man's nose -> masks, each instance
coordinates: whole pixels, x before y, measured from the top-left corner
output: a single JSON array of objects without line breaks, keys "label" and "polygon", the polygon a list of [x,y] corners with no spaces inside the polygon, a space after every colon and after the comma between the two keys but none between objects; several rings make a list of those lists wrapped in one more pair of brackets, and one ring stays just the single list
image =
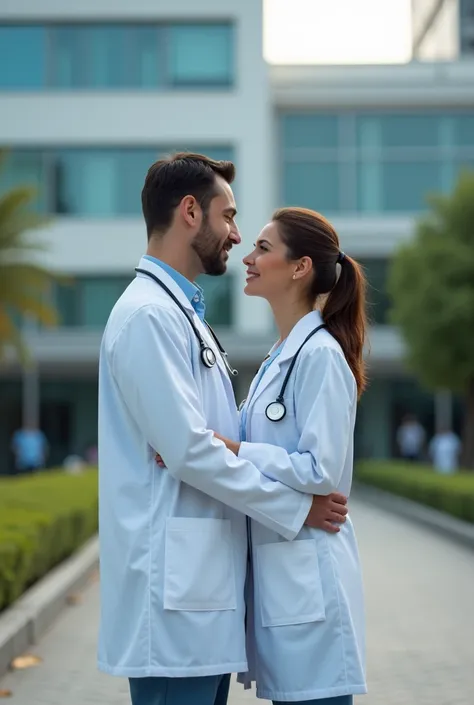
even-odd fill
[{"label": "man's nose", "polygon": [[237,245],[241,243],[242,239],[239,231],[236,227],[236,229],[232,231],[230,238],[231,239],[233,243]]}]

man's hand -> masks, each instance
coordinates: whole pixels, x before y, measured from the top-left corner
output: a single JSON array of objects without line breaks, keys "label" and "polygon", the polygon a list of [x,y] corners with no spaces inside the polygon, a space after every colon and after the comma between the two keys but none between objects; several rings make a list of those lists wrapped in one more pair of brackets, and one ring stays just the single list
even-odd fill
[{"label": "man's hand", "polygon": [[306,519],[305,524],[311,527],[324,530],[329,533],[337,533],[341,530],[337,525],[345,522],[348,511],[347,506],[347,498],[343,495],[336,492],[326,496],[314,496],[310,511]]},{"label": "man's hand", "polygon": [[240,442],[233,441],[221,435],[216,432],[212,432],[214,433],[214,437],[221,441],[226,445],[228,449],[236,455],[238,455],[240,447]]}]

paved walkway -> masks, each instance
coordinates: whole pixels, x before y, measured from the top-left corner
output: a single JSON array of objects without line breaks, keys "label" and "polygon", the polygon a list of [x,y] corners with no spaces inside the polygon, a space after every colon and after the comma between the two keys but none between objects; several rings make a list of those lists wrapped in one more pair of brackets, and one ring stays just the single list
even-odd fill
[{"label": "paved walkway", "polygon": [[[356,699],[357,705],[474,705],[474,553],[423,529],[353,500],[353,517],[358,531],[365,576],[368,611],[368,674],[370,694]],[[104,676],[96,671],[95,662],[98,597],[97,583],[92,583],[77,604],[68,608],[38,646],[31,650],[44,660],[36,667],[8,674],[0,683],[0,689],[12,689],[12,698],[6,701],[16,705],[129,705],[127,681]],[[234,684],[229,705],[256,705],[259,701]]]}]

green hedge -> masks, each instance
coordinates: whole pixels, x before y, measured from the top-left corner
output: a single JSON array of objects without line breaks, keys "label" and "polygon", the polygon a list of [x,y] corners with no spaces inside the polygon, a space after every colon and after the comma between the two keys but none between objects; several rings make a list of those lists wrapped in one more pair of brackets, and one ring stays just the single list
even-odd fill
[{"label": "green hedge", "polygon": [[367,461],[361,461],[356,465],[355,474],[355,480],[361,483],[374,486],[383,490],[402,496],[444,512],[463,520],[474,523],[474,472],[460,472],[453,475],[442,475],[435,473],[431,467],[425,465],[411,464],[401,462]]},{"label": "green hedge", "polygon": [[96,470],[88,470],[80,475],[68,475],[63,472],[49,471],[34,475],[0,478],[0,610],[13,602],[32,584],[65,558],[69,556],[98,530],[97,474]]}]

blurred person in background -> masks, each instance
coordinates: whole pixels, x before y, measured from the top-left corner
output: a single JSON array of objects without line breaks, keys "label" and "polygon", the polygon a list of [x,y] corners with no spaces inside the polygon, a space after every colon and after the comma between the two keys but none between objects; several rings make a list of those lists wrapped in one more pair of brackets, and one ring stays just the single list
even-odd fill
[{"label": "blurred person in background", "polygon": [[[256,375],[241,411],[240,443],[216,434],[238,458],[252,462],[266,478],[282,482],[300,492],[326,494],[337,490],[348,496],[352,485],[354,430],[357,402],[366,384],[363,354],[366,323],[365,308],[365,280],[358,263],[340,251],[338,236],[329,222],[317,212],[299,208],[286,208],[276,211],[271,222],[262,230],[253,252],[242,260],[247,267],[246,295],[266,298],[271,307],[280,336]],[[339,533],[330,535],[318,529],[306,527],[290,542],[260,523],[250,520],[251,567],[247,600],[249,653],[254,655],[250,673],[241,676],[248,688],[254,679],[257,685],[257,696],[279,705],[290,701],[296,705],[352,705],[353,695],[365,693],[365,626],[363,589],[358,549],[353,525],[349,517]]]},{"label": "blurred person in background", "polygon": [[426,435],[425,430],[414,414],[406,414],[403,419],[396,436],[400,457],[405,460],[412,462],[421,461],[425,447]]},{"label": "blurred person in background", "polygon": [[35,424],[27,424],[13,434],[11,446],[14,456],[14,465],[16,473],[28,473],[37,471],[43,469],[46,463],[49,445],[45,435]]},{"label": "blurred person in background", "polygon": [[459,465],[459,460],[462,448],[461,439],[448,427],[443,427],[439,432],[434,435],[429,444],[429,455],[435,470],[441,474],[451,474],[457,472]]},{"label": "blurred person in background", "polygon": [[[226,271],[229,249],[240,242],[233,191],[234,165],[229,162],[216,162],[202,155],[178,154],[150,166],[141,196],[148,237],[147,253],[141,260],[135,278],[113,308],[103,335],[99,367],[99,525],[101,577],[101,615],[98,668],[110,674],[129,678],[132,705],[226,705],[231,672],[248,670],[245,636],[246,608],[244,598],[248,554],[247,515],[286,539],[294,539],[306,523],[332,534],[340,532],[335,523],[345,523],[345,498],[339,492],[317,497],[264,476],[252,462],[237,457],[207,429],[213,428],[236,441],[239,437],[238,413],[225,355],[204,320],[205,304],[201,289],[193,282],[199,274],[222,275]],[[168,470],[157,470],[155,452],[161,452]]]}]

